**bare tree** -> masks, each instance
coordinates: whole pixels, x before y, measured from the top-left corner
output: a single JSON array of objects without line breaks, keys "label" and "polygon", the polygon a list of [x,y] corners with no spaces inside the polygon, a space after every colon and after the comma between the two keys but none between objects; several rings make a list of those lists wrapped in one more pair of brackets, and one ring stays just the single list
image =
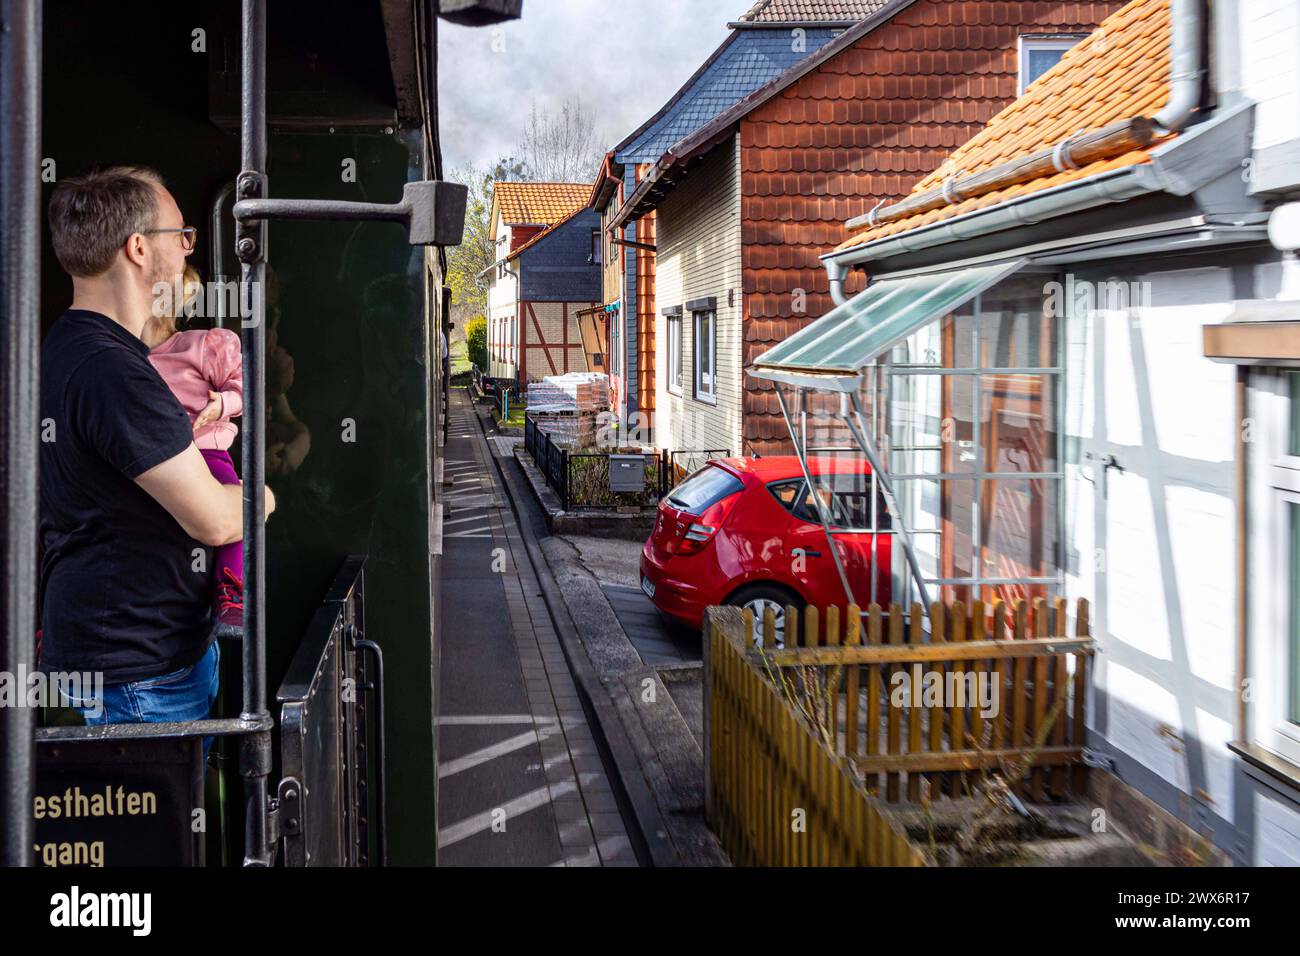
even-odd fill
[{"label": "bare tree", "polygon": [[603,159],[604,148],[596,127],[594,113],[585,106],[579,96],[564,99],[557,111],[539,109],[534,100],[530,112],[530,117],[519,147],[520,157],[527,166],[527,179],[545,182],[589,182],[594,179]]}]

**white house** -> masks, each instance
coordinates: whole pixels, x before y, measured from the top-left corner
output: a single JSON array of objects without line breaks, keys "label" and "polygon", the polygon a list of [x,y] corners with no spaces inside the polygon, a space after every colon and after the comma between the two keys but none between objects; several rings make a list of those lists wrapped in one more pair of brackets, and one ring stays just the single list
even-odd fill
[{"label": "white house", "polygon": [[578,312],[597,303],[600,297],[600,243],[598,215],[586,208],[590,187],[584,183],[495,182],[489,233],[495,247],[495,262],[488,270],[488,374],[493,377],[517,379],[521,384],[547,376],[588,370],[577,318]]},{"label": "white house", "polygon": [[[1087,718],[1093,757],[1215,841],[1240,864],[1300,864],[1300,271],[1295,200],[1300,199],[1300,0],[1203,3],[1198,0],[1132,0],[901,200],[849,224],[851,237],[823,258],[838,308],[757,358],[750,371],[788,390],[812,381],[859,396],[899,496],[898,519],[914,533],[917,566],[933,593],[969,598],[1057,595],[1088,598],[1099,648]],[[868,273],[870,285],[852,298],[842,292],[851,269]],[[899,589],[913,585],[901,559],[895,568]]]}]

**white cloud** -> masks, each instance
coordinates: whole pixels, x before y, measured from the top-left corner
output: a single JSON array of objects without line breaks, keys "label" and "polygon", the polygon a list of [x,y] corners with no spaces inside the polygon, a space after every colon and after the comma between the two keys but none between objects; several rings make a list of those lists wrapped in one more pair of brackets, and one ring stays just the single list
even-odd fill
[{"label": "white cloud", "polygon": [[595,114],[599,139],[604,147],[612,147],[644,122],[668,100],[728,35],[726,25],[751,7],[749,0],[525,0],[522,19],[496,27],[474,29],[439,23],[439,75],[440,131],[445,168],[453,169],[468,162],[486,163],[515,153],[533,101],[542,109],[555,109],[565,98],[578,95]]}]

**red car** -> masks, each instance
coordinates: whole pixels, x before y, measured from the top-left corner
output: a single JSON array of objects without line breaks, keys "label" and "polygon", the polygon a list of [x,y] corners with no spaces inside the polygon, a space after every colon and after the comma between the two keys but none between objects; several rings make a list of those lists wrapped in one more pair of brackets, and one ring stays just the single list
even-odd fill
[{"label": "red car", "polygon": [[[848,603],[820,521],[818,509],[795,456],[714,460],[673,489],[660,505],[654,530],[643,549],[641,561],[642,588],[663,615],[700,629],[706,607],[727,604],[754,610],[757,625],[769,605],[775,609],[779,640],[784,632],[784,605],[823,607]],[[870,467],[864,461],[810,460],[810,472],[835,529],[858,532],[834,536],[856,602],[889,602],[891,587],[891,534],[873,533]],[[890,525],[883,498],[876,496],[875,531],[887,532]]]}]

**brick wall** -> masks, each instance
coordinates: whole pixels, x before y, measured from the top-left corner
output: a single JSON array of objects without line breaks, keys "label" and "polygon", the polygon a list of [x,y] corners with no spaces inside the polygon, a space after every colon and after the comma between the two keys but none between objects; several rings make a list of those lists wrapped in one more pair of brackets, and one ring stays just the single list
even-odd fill
[{"label": "brick wall", "polygon": [[[1088,33],[1122,2],[987,2],[983,0],[920,0],[760,106],[740,123],[742,220],[745,309],[743,359],[745,364],[832,307],[826,276],[818,258],[845,238],[844,222],[867,212],[882,199],[898,199],[1017,95],[1018,37],[1026,33]],[[786,449],[788,436],[771,385],[750,379],[745,394],[744,433],[747,445],[764,454]],[[854,278],[846,291],[856,291],[862,280]]]}]

